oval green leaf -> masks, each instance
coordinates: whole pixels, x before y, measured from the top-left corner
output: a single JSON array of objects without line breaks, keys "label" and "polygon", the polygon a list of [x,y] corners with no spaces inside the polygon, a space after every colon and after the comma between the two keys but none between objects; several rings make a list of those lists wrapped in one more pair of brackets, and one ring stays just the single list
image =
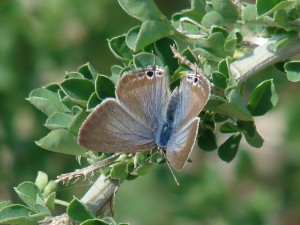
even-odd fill
[{"label": "oval green leaf", "polygon": [[253,116],[259,116],[263,115],[275,107],[278,101],[278,97],[276,93],[274,85],[272,80],[266,80],[257,86],[253,91],[249,97],[248,103],[247,107]]},{"label": "oval green leaf", "polygon": [[156,66],[163,67],[163,64],[159,58],[155,55],[151,53],[143,52],[136,55],[135,54],[133,61],[136,68],[144,68],[150,66]]},{"label": "oval green leaf", "polygon": [[236,155],[239,147],[240,141],[242,136],[241,133],[236,133],[230,137],[219,147],[218,152],[219,157],[224,161],[228,162],[228,163],[232,161]]},{"label": "oval green leaf", "polygon": [[36,144],[40,147],[50,151],[74,155],[85,155],[86,151],[86,150],[81,147],[77,144],[77,140],[76,136],[75,136],[68,131],[64,129],[58,129],[50,132],[48,135],[36,142]]},{"label": "oval green leaf", "polygon": [[96,79],[96,85],[95,83],[96,89],[96,93],[99,99],[103,100],[104,99],[110,97],[115,97],[115,87],[113,81],[108,77],[104,75],[98,75]]},{"label": "oval green leaf", "polygon": [[109,40],[108,41],[109,47],[111,51],[116,57],[117,58],[124,62],[126,62],[128,63],[132,57],[133,53],[133,52],[126,44],[126,35],[120,35],[122,36],[115,37]]},{"label": "oval green leaf", "polygon": [[71,122],[73,117],[70,115],[65,113],[59,112],[58,112],[49,116],[49,117],[46,121],[45,125],[47,128],[52,130],[53,129],[67,128]]},{"label": "oval green leaf", "polygon": [[297,82],[300,81],[300,61],[293,61],[285,63],[284,68],[287,74],[288,81],[289,80],[293,82]]},{"label": "oval green leaf", "polygon": [[64,91],[69,97],[75,101],[83,104],[87,102],[90,96],[95,90],[93,82],[89,81],[91,80],[83,79],[79,79],[73,78],[71,79],[67,79],[62,82],[60,86],[61,86]]},{"label": "oval green leaf", "polygon": [[43,88],[38,88],[40,89],[33,90],[30,94],[27,100],[37,108],[48,116],[49,116],[54,113],[59,112],[70,112],[70,110],[61,102],[59,97],[58,94],[47,89]]},{"label": "oval green leaf", "polygon": [[142,21],[152,19],[161,19],[165,17],[163,15],[158,8],[152,0],[118,0],[118,1],[120,5],[124,10],[128,14],[133,17]]},{"label": "oval green leaf", "polygon": [[66,211],[69,217],[73,220],[82,222],[89,219],[93,219],[94,217],[92,213],[88,208],[87,206],[86,206],[79,200],[75,198],[70,202],[70,203]]}]

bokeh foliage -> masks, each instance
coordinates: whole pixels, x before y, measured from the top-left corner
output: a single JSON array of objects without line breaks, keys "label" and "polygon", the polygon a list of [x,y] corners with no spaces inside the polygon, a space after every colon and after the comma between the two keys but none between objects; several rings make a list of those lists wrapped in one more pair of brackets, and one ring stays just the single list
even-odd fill
[{"label": "bokeh foliage", "polygon": [[[112,37],[128,31],[132,24],[126,19],[117,18],[116,25],[101,25],[105,19],[111,23],[111,6],[116,8],[115,16],[121,15],[120,7],[116,4],[108,1],[98,2],[91,1],[83,6],[77,2],[71,4],[67,0],[60,3],[46,2],[27,4],[19,2],[10,3],[4,2],[2,17],[11,19],[1,20],[1,28],[7,36],[2,53],[5,60],[1,66],[1,101],[4,107],[1,111],[1,137],[4,141],[0,156],[15,157],[10,165],[3,163],[3,177],[10,179],[20,177],[19,181],[32,180],[33,167],[44,170],[52,177],[60,173],[78,166],[73,158],[38,150],[33,144],[33,139],[38,140],[48,132],[39,125],[45,122],[45,126],[56,132],[65,132],[66,126],[74,135],[78,130],[78,122],[71,126],[72,118],[58,112],[68,110],[61,105],[57,108],[41,107],[46,115],[50,116],[47,120],[24,101],[30,90],[59,79],[60,87],[64,92],[60,92],[60,98],[67,96],[78,105],[92,108],[104,97],[113,95],[111,88],[105,89],[107,82],[107,76],[99,76],[94,79],[95,89],[85,79],[93,79],[92,70],[88,64],[79,68],[77,72],[68,73],[64,82],[61,75],[63,70],[75,71],[78,66],[88,61],[104,74],[110,74],[109,65],[116,63],[108,61],[112,54],[105,50],[103,37],[109,37],[109,47],[117,58],[126,64],[130,63],[132,50],[139,50],[157,39],[172,34],[172,28],[165,25],[166,18],[161,16],[160,12],[150,9],[151,14],[134,14],[141,9],[131,11],[135,6],[124,7],[128,1],[120,1],[123,8],[130,15],[141,20],[142,26],[133,28],[124,36]],[[299,186],[299,163],[294,157],[300,154],[296,151],[298,144],[297,135],[299,131],[297,125],[297,105],[290,100],[289,105],[296,113],[285,116],[291,131],[287,132],[286,139],[278,147],[277,151],[285,151],[280,162],[280,169],[275,171],[268,176],[260,174],[250,151],[240,151],[232,167],[232,178],[228,180],[222,172],[202,153],[202,164],[200,168],[195,166],[186,173],[178,175],[184,187],[178,189],[170,178],[168,171],[163,168],[157,168],[150,179],[140,184],[141,194],[128,190],[123,196],[131,194],[131,199],[125,199],[123,203],[118,201],[117,211],[121,216],[120,221],[127,217],[126,213],[139,214],[146,220],[140,224],[166,224],[197,223],[208,224],[296,224],[299,219],[299,197],[297,193]],[[217,64],[224,57],[233,55],[233,42],[238,43],[239,37],[216,26],[211,33],[210,39],[200,42],[197,51],[209,59],[213,69],[207,67],[209,72],[214,70],[213,81],[218,88],[227,89],[226,97],[229,102],[219,113],[238,117],[236,123],[224,123],[220,129],[224,133],[236,133],[228,139],[228,145],[223,145],[225,149],[240,141],[240,134],[256,137],[256,131],[250,117],[263,115],[276,104],[276,100],[271,101],[266,111],[258,99],[262,99],[267,95],[269,100],[274,90],[274,83],[270,80],[256,82],[261,84],[249,95],[247,109],[241,105],[242,99],[236,91],[234,81],[229,79],[225,60]],[[201,19],[206,28],[215,25],[226,25],[234,22],[238,13],[232,9],[227,11],[214,0],[207,13],[202,11],[198,1],[192,1],[193,8],[174,15],[174,22],[183,15],[187,15],[196,20]],[[284,22],[283,10],[291,4],[274,0],[272,5],[264,5],[262,1],[258,1],[259,15],[270,15],[273,20],[259,21],[269,26],[266,32],[275,32],[273,28],[297,29]],[[36,90],[28,97],[53,95],[45,90],[57,92],[59,88],[55,84]],[[140,38],[139,33],[151,31],[153,24],[164,31],[150,38]],[[237,155],[234,147],[232,154],[222,154],[223,150],[219,147],[219,157],[226,161],[230,161]],[[161,42],[145,50],[155,53],[161,57],[167,55],[160,52]],[[146,56],[133,58],[133,65],[140,66],[149,64],[149,60],[143,61]],[[292,62],[284,66],[287,71],[297,71],[297,62]],[[78,108],[72,107],[73,114],[84,119],[86,115]],[[36,117],[40,119],[30,130],[23,121],[34,121]],[[208,109],[215,109],[221,100],[216,97]],[[118,75],[124,68],[111,67],[112,75]],[[41,205],[37,210],[42,216],[50,213]],[[40,195],[32,183],[23,183],[36,194]],[[47,149],[49,142],[42,139],[36,143]],[[151,209],[147,209],[152,204],[152,210],[158,206],[168,210],[155,210],[156,215],[152,215]],[[225,109],[236,105],[240,106],[231,114]],[[76,151],[75,144],[72,148],[72,154],[83,154],[79,147]],[[251,21],[251,15],[247,16],[252,6],[243,15],[245,20]],[[260,147],[260,141],[247,142],[254,147]],[[72,88],[85,86],[85,91],[80,93]],[[216,143],[209,143],[205,146],[209,150],[213,150]],[[124,41],[131,49],[121,52]],[[289,73],[291,80],[297,81],[297,74]],[[270,77],[283,86],[282,78]],[[57,133],[55,137],[67,137],[65,133]],[[21,158],[28,151],[31,158]],[[122,174],[116,172],[115,178],[123,178]],[[77,201],[73,200],[75,207],[82,207]],[[208,130],[216,128],[207,122]],[[216,41],[223,44],[225,48],[215,45]],[[40,187],[45,195],[46,185]],[[22,198],[30,206],[34,207],[31,202]],[[52,196],[44,204],[49,206]],[[196,27],[190,26],[189,31],[194,31]],[[127,27],[123,31],[121,22]],[[8,170],[12,164],[16,169]],[[144,217],[144,212],[150,212],[148,216]],[[134,207],[121,207],[128,204]],[[89,218],[86,214],[81,220]],[[24,126],[23,133],[18,132]],[[282,72],[275,72],[283,77]],[[194,56],[187,51],[186,55]],[[15,186],[20,182],[13,181]],[[122,30],[116,32],[115,27]],[[112,76],[112,84],[116,81]],[[21,193],[23,187],[18,186]],[[41,26],[39,20],[45,23]],[[65,160],[71,163],[66,165]],[[10,187],[10,182],[5,185]],[[151,192],[158,189],[157,193]],[[54,101],[60,102],[50,97]]]}]

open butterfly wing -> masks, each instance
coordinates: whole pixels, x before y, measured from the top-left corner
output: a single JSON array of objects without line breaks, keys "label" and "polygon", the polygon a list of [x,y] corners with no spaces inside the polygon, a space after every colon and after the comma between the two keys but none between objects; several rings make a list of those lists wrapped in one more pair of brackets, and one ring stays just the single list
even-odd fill
[{"label": "open butterfly wing", "polygon": [[123,106],[114,99],[108,99],[104,101],[91,113],[83,124],[79,131],[78,142],[81,146],[90,150],[102,152],[132,152],[151,150],[155,145],[154,137],[155,137],[153,130],[141,123],[131,116],[125,108],[125,106]]},{"label": "open butterfly wing", "polygon": [[[180,171],[184,166],[188,159],[188,157],[192,150],[195,141],[197,136],[199,123],[200,119],[197,117],[206,104],[208,100],[210,93],[210,84],[208,80],[203,76],[189,74],[182,80],[178,90],[175,89],[171,97],[170,103],[172,104],[172,96],[176,101],[176,107],[174,115],[173,133],[168,142],[166,151],[167,159],[172,167]],[[169,104],[168,109],[172,108]]]},{"label": "open butterfly wing", "polygon": [[189,154],[190,154],[195,142],[196,137],[198,132],[198,127],[200,119],[196,117],[194,119],[190,120],[190,122],[185,126],[175,132],[171,137],[168,143],[166,152],[166,156],[168,161],[173,168],[177,170],[181,170],[187,162]]},{"label": "open butterfly wing", "polygon": [[167,103],[169,99],[170,93],[168,85],[168,80],[163,69],[160,69],[156,67],[147,67],[149,68],[140,69],[125,75],[121,78],[116,88],[116,95],[118,100],[127,106],[134,118],[135,118],[142,123],[156,131],[157,130],[158,122],[162,120]]}]

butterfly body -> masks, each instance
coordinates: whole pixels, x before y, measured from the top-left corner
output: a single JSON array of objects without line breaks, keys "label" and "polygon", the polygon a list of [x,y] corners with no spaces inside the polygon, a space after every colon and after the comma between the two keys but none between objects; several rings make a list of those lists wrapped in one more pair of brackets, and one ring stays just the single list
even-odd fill
[{"label": "butterfly body", "polygon": [[165,149],[167,159],[171,166],[178,170],[182,169],[186,162],[194,144],[198,130],[199,120],[198,115],[203,108],[207,101],[210,93],[210,85],[208,80],[204,77],[193,75],[189,75],[184,77],[179,87],[175,88],[171,94],[169,88],[169,83],[164,70],[156,67],[148,67],[131,72],[123,76],[120,80],[116,88],[116,99],[108,99],[103,101],[88,117],[80,129],[78,141],[80,145],[88,149],[101,152],[122,152],[133,153],[139,151],[146,151],[155,147]]}]

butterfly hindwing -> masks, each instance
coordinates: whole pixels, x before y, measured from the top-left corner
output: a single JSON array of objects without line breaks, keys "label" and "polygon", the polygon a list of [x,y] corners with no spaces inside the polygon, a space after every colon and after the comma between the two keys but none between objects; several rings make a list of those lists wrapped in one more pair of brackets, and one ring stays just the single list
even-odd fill
[{"label": "butterfly hindwing", "polygon": [[122,105],[114,99],[108,99],[104,101],[91,113],[83,124],[79,131],[78,142],[81,146],[90,150],[102,152],[132,152],[151,150],[155,145],[154,137],[155,135],[151,129],[138,121],[134,117],[128,113],[125,106]]},{"label": "butterfly hindwing", "polygon": [[190,154],[195,142],[198,130],[198,127],[200,119],[197,117],[193,118],[195,119],[190,120],[188,124],[180,129],[174,132],[170,139],[168,144],[166,153],[167,159],[170,164],[173,168],[177,170],[181,170],[187,162],[189,154]]}]

